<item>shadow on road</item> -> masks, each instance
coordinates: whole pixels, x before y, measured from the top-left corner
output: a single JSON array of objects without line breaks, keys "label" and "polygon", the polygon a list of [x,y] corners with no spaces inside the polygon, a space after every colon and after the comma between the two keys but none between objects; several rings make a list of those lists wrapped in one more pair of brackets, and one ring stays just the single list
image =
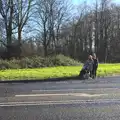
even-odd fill
[{"label": "shadow on road", "polygon": [[55,78],[41,79],[25,80],[8,80],[0,81],[0,83],[24,83],[37,82],[57,82],[62,81],[75,80],[83,80],[79,78],[81,77],[77,76],[72,76],[70,77],[63,77]]}]

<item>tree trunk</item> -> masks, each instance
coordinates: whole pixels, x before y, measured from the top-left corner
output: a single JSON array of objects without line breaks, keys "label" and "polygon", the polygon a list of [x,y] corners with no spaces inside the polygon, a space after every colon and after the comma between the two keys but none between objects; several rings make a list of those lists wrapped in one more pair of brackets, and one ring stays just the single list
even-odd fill
[{"label": "tree trunk", "polygon": [[18,43],[21,44],[22,36],[21,37],[21,32],[22,32],[20,28],[18,26]]},{"label": "tree trunk", "polygon": [[105,52],[105,58],[104,62],[106,63],[107,62],[108,54],[108,49],[106,47]]},{"label": "tree trunk", "polygon": [[48,45],[44,44],[44,56],[47,57],[48,53],[47,46]]}]

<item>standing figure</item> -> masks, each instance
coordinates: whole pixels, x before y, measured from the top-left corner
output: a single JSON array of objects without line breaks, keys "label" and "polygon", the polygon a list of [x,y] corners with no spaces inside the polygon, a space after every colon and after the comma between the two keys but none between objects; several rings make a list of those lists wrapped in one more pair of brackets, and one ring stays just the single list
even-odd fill
[{"label": "standing figure", "polygon": [[93,53],[93,64],[92,77],[95,78],[96,78],[96,76],[98,65],[98,60],[95,53],[94,55]]}]

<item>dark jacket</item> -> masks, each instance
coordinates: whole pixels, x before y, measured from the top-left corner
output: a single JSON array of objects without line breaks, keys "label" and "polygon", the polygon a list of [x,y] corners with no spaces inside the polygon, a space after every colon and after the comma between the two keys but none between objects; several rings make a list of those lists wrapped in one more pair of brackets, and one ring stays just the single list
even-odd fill
[{"label": "dark jacket", "polygon": [[92,71],[93,70],[93,66],[94,62],[95,61],[91,60],[88,59],[85,63],[83,67],[83,69],[88,69],[86,70]]},{"label": "dark jacket", "polygon": [[93,59],[93,69],[97,69],[98,67],[98,59]]}]

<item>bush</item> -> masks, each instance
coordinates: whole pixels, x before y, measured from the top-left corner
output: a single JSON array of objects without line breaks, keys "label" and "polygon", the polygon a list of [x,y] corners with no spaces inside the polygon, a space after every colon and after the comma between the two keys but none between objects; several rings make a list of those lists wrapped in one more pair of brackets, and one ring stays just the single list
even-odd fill
[{"label": "bush", "polygon": [[75,60],[70,58],[63,55],[55,55],[57,56],[52,56],[45,58],[44,58],[37,56],[31,57],[29,58],[27,57],[20,60],[18,60],[14,59],[9,61],[5,60],[0,60],[0,69],[18,69],[22,68],[20,69],[27,68],[36,68],[47,67],[62,66],[76,66],[80,65],[80,62],[79,62]]},{"label": "bush", "polygon": [[14,60],[8,61],[6,60],[2,61],[4,60],[0,60],[0,69],[20,69],[21,68],[19,64],[18,65],[17,60],[16,60],[12,61]]},{"label": "bush", "polygon": [[53,56],[52,59],[53,64],[56,66],[77,66],[81,64],[77,61],[75,61],[75,60],[70,58],[63,55],[56,55],[58,56]]},{"label": "bush", "polygon": [[22,69],[23,68],[35,68],[44,67],[45,65],[44,64],[44,60],[46,59],[39,57],[26,58],[28,57],[24,58],[21,60],[20,59],[20,63],[19,63]]}]

